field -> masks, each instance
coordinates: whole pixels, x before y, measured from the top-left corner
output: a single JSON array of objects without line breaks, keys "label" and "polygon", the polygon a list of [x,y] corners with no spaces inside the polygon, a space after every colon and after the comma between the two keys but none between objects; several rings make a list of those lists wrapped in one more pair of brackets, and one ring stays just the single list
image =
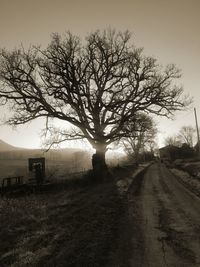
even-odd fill
[{"label": "field", "polygon": [[82,178],[74,182],[69,180],[51,187],[43,192],[15,197],[5,197],[0,200],[0,234],[1,238],[0,249],[0,267],[10,266],[14,267],[35,266],[41,267],[66,266],[71,267],[80,266],[84,267],[117,266],[128,266],[127,262],[128,258],[126,254],[130,245],[130,236],[126,231],[121,229],[123,225],[126,230],[128,225],[125,209],[126,201],[119,194],[116,187],[116,182],[120,175],[129,175],[131,171],[123,170],[123,172],[113,171],[113,178],[104,184],[89,183],[87,179]]},{"label": "field", "polygon": [[[75,163],[72,164],[71,162],[63,161],[47,160],[46,163],[46,177],[49,179],[62,179],[62,178],[66,179],[68,175],[71,177],[70,173],[85,171],[86,169],[82,166]],[[26,182],[26,180],[32,175],[29,171],[28,168],[28,160],[22,159],[23,160],[15,159],[10,160],[6,159],[0,159],[0,180],[1,182],[2,178],[16,176],[24,176]]]},{"label": "field", "polygon": [[27,176],[28,174],[28,170],[27,161],[23,160],[7,160],[0,159],[0,181],[3,178],[8,177],[21,175],[23,176]]}]

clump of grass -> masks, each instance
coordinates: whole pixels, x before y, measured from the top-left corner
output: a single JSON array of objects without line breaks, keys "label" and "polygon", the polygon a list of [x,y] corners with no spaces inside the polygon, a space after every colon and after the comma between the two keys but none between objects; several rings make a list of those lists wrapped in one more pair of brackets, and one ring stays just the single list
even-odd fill
[{"label": "clump of grass", "polygon": [[28,195],[17,198],[4,198],[0,200],[0,234],[1,238],[0,253],[0,266],[24,267],[25,266],[33,267],[74,266],[90,266],[94,267],[105,266],[109,260],[110,254],[114,244],[117,239],[117,231],[122,209],[122,200],[119,196],[114,183],[111,178],[108,183],[91,183],[90,178],[86,177],[81,180],[71,181],[67,181],[66,185],[58,186],[54,191],[53,187],[49,191],[38,193],[35,195]]},{"label": "clump of grass", "polygon": [[7,266],[12,263],[19,260],[21,256],[28,251],[27,246],[33,239],[36,230],[46,225],[44,224],[47,215],[46,210],[46,205],[39,197],[33,196],[25,197],[16,199],[12,198],[4,198],[0,200],[0,218],[1,216],[0,225],[0,234],[1,238],[0,251],[0,266]]}]

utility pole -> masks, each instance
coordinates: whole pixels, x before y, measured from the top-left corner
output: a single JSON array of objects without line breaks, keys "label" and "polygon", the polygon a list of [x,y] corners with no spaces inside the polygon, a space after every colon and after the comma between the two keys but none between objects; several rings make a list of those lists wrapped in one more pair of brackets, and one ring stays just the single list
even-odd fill
[{"label": "utility pole", "polygon": [[196,111],[196,108],[194,108],[195,120],[196,124],[197,136],[197,140],[198,144],[197,142],[198,148],[198,153],[200,156],[200,141],[199,132],[198,123]]}]

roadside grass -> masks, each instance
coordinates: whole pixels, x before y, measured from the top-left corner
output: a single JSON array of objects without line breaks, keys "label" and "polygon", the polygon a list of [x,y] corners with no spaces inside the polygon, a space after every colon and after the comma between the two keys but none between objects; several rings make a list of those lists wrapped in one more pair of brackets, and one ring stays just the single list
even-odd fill
[{"label": "roadside grass", "polygon": [[126,221],[128,216],[126,213],[126,201],[120,197],[116,187],[116,180],[125,175],[130,175],[131,171],[130,169],[113,170],[113,178],[107,182],[101,183],[74,182],[63,184],[52,187],[44,192],[39,192],[35,194],[25,195],[13,198],[7,197],[0,199],[0,266],[25,267],[23,266],[36,267],[62,267],[66,266],[70,267],[75,266],[88,267],[113,266],[128,266],[128,258],[121,242],[121,240],[128,245],[130,241],[128,235],[126,241],[121,233],[121,221],[126,228]]},{"label": "roadside grass", "polygon": [[191,175],[187,172],[179,169],[171,168],[171,172],[175,175],[178,180],[188,188],[195,194],[200,197],[200,182],[199,177],[195,177]]}]

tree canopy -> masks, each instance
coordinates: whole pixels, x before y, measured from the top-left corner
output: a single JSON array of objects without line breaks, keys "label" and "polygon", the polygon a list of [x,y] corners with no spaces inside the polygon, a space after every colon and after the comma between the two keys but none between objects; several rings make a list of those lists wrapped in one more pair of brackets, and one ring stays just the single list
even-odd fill
[{"label": "tree canopy", "polygon": [[143,55],[143,50],[133,46],[130,32],[117,32],[113,30],[92,32],[83,40],[69,32],[65,35],[53,34],[51,41],[45,50],[34,46],[27,50],[20,48],[13,51],[2,50],[0,56],[0,99],[1,105],[9,103],[13,113],[7,122],[13,125],[23,124],[39,117],[56,118],[69,123],[75,127],[73,133],[63,132],[63,137],[69,139],[78,138],[86,138],[97,152],[104,155],[108,145],[128,134],[125,125],[133,121],[139,112],[144,112],[161,116],[168,116],[174,112],[185,107],[186,101],[182,95],[183,89],[175,84],[175,80],[180,77],[180,71],[172,64],[162,68],[157,62],[155,58]]},{"label": "tree canopy", "polygon": [[120,143],[122,144],[127,155],[130,159],[136,162],[138,162],[139,155],[142,151],[143,154],[145,151],[152,152],[153,148],[155,145],[155,138],[157,133],[157,129],[155,124],[152,118],[144,113],[140,113],[135,121],[128,124],[127,127],[127,133],[128,133],[126,137],[121,138]]},{"label": "tree canopy", "polygon": [[180,147],[185,143],[186,144],[190,147],[193,147],[194,138],[195,134],[195,129],[191,126],[182,126],[177,134],[175,134],[172,136],[168,136],[165,140],[165,144],[168,145],[172,145]]}]

